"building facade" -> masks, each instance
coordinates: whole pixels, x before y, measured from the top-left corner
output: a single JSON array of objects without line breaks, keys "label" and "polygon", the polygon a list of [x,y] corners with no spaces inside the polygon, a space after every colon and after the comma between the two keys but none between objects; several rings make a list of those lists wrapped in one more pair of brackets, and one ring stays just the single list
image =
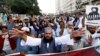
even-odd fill
[{"label": "building facade", "polygon": [[59,15],[60,13],[60,0],[55,0],[55,1],[56,13],[54,14]]},{"label": "building facade", "polygon": [[72,13],[81,12],[85,12],[86,5],[90,5],[88,4],[95,5],[100,5],[100,0],[56,0],[56,8],[57,6],[56,11],[58,14],[65,13]]},{"label": "building facade", "polygon": [[56,0],[56,11],[58,14],[65,13],[71,13],[75,11],[76,9],[76,0]]},{"label": "building facade", "polygon": [[[87,5],[100,5],[100,0],[81,0],[79,4],[76,6],[80,6],[76,9],[80,12],[85,12],[86,6]],[[79,0],[77,0],[77,1],[78,1]]]}]

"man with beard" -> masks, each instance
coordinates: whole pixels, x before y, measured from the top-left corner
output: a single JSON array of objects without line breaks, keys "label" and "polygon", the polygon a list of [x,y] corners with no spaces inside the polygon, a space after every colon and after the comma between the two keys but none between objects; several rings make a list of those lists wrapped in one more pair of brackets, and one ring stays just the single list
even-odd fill
[{"label": "man with beard", "polygon": [[97,27],[92,25],[88,25],[87,28],[87,29],[90,33],[92,35],[96,33],[96,31]]},{"label": "man with beard", "polygon": [[70,46],[72,45],[63,45],[61,49],[63,53],[64,52],[74,50],[82,48],[87,47],[91,45],[92,41],[90,35],[87,41],[84,41],[82,38],[82,34],[81,29],[75,28],[72,30],[71,38],[73,39],[74,43],[74,45]]},{"label": "man with beard", "polygon": [[59,26],[57,26],[57,30],[55,32],[57,33],[55,33],[57,37],[64,36],[67,34],[68,34],[66,27],[66,25],[64,21],[60,21],[59,24]]},{"label": "man with beard", "polygon": [[42,53],[51,53],[60,52],[60,46],[62,45],[57,45],[55,44],[55,40],[52,36],[52,33],[51,28],[46,28],[45,31],[44,37],[41,41],[41,45],[38,47],[40,48],[39,52]]},{"label": "man with beard", "polygon": [[[87,30],[85,34],[85,39],[87,39],[89,35],[91,35],[93,40],[92,43],[92,45],[98,45],[99,44],[98,41],[99,37],[96,36],[100,36],[99,29],[97,26],[91,25],[87,25]],[[100,41],[100,40],[99,39],[99,41]]]},{"label": "man with beard", "polygon": [[99,12],[98,14],[99,9],[97,7],[93,7],[92,6],[91,11],[88,16],[91,17],[87,19],[91,20],[97,20],[99,17]]},{"label": "man with beard", "polygon": [[87,40],[89,34],[90,35],[92,36],[98,33],[96,31],[98,27],[93,25],[87,25],[87,30],[85,32],[85,37]]},{"label": "man with beard", "polygon": [[74,27],[74,26],[73,22],[69,21],[67,25],[67,30],[68,34],[71,34],[71,32]]},{"label": "man with beard", "polygon": [[[39,52],[40,54],[47,53],[56,53],[61,51],[61,45],[65,44],[68,45],[73,45],[73,41],[70,39],[70,35],[68,35],[60,37],[55,37],[57,38],[53,37],[52,36],[52,28],[48,27],[46,27],[44,32],[44,36],[41,40],[41,38],[33,38],[28,36],[26,37],[22,37],[25,41],[26,42],[25,45],[32,46],[39,46]],[[13,29],[13,32],[16,36],[20,33],[22,32],[16,29]],[[66,42],[66,40],[67,40],[67,41]]]},{"label": "man with beard", "polygon": [[98,10],[98,8],[97,7],[93,7],[90,9],[93,11],[88,14],[90,15],[99,15]]},{"label": "man with beard", "polygon": [[82,39],[82,34],[81,29],[75,28],[77,29],[72,30],[72,37],[74,41],[74,45],[72,47],[73,50],[86,47],[90,45],[91,45],[92,41],[91,43],[91,36],[88,36],[88,40],[86,41]]}]

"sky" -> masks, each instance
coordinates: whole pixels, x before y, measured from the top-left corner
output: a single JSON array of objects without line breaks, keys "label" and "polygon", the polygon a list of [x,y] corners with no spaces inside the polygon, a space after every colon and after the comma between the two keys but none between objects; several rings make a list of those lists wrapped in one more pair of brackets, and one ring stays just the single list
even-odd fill
[{"label": "sky", "polygon": [[38,0],[38,3],[40,4],[38,4],[43,13],[55,13],[55,0]]}]

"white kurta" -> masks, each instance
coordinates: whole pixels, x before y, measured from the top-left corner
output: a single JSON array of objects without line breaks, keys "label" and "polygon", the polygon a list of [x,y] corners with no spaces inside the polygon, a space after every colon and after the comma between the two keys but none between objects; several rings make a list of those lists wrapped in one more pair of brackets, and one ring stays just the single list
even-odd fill
[{"label": "white kurta", "polygon": [[[55,38],[55,44],[58,45],[62,44],[73,45],[73,41],[74,40],[70,39],[70,35],[66,35],[64,36]],[[41,38],[33,38],[29,36],[27,36],[27,39],[25,45],[33,46],[37,46],[41,45]]]},{"label": "white kurta", "polygon": [[5,38],[4,41],[3,50],[8,54],[15,52],[11,49],[10,43],[8,39],[8,37],[10,36],[6,35],[1,37]]}]

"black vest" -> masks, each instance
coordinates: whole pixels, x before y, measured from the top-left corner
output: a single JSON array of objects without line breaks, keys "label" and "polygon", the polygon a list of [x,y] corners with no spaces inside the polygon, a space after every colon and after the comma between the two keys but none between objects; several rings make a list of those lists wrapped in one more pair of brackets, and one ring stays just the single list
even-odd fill
[{"label": "black vest", "polygon": [[[46,42],[44,38],[43,38],[41,42],[41,46],[39,48],[39,52],[40,54],[49,53],[56,53],[61,51],[61,46],[59,47],[58,45],[58,48],[55,44],[55,39],[53,37],[51,41],[47,42]],[[49,47],[47,49],[47,43],[49,43]]]}]

